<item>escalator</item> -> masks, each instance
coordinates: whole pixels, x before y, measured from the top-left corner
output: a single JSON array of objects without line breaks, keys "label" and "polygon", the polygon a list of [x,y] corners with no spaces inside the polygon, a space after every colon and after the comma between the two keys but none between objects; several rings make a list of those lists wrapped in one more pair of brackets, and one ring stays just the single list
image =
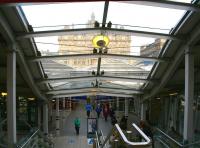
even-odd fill
[{"label": "escalator", "polygon": [[152,146],[150,138],[145,135],[142,131],[137,125],[133,123],[132,125],[133,127],[134,128],[128,131],[124,131],[120,128],[118,124],[115,124],[115,125],[106,138],[105,137],[102,132],[101,130],[97,132],[96,131],[96,136],[94,146],[96,148],[125,148],[130,147],[147,148],[151,148]]}]

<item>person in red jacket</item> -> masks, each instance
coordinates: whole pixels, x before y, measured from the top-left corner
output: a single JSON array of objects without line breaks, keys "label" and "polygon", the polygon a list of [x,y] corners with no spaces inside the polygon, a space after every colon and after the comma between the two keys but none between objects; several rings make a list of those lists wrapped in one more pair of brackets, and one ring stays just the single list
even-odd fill
[{"label": "person in red jacket", "polygon": [[108,113],[109,115],[109,110],[107,105],[104,105],[103,110],[103,115],[105,119],[105,121],[107,121]]}]

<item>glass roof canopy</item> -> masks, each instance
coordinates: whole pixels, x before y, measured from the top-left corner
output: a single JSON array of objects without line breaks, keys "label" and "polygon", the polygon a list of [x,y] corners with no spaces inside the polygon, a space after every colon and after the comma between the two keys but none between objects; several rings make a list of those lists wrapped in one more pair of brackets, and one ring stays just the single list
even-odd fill
[{"label": "glass roof canopy", "polygon": [[[112,22],[112,26],[111,29],[118,29],[122,31],[122,34],[118,31],[109,32],[105,31],[101,32],[109,37],[110,42],[107,48],[107,52],[103,52],[103,56],[94,55],[94,49],[92,44],[92,40],[99,32],[83,32],[81,31],[73,35],[73,33],[61,36],[35,37],[34,40],[42,56],[66,56],[66,58],[54,59],[46,59],[41,61],[44,71],[50,79],[65,78],[69,78],[69,81],[60,82],[48,82],[53,90],[66,89],[76,89],[92,87],[103,88],[133,89],[140,90],[145,82],[149,82],[147,79],[149,73],[156,62],[159,54],[167,39],[162,38],[143,37],[128,33],[124,33],[123,30],[130,31],[136,31],[162,33],[168,35],[169,35],[171,30],[179,21],[185,12],[184,10],[178,10],[172,9],[138,5],[134,4],[119,2],[109,2],[107,17],[105,23]],[[94,28],[95,21],[99,22],[101,28],[105,11],[104,10],[105,2],[72,2],[74,3],[39,5],[31,5],[21,6],[29,23],[33,28],[35,32],[40,31],[79,29]],[[70,80],[70,78],[79,78],[79,81]],[[140,59],[134,57],[145,57]],[[91,81],[88,77],[92,77]],[[80,55],[77,57],[73,55]]]}]

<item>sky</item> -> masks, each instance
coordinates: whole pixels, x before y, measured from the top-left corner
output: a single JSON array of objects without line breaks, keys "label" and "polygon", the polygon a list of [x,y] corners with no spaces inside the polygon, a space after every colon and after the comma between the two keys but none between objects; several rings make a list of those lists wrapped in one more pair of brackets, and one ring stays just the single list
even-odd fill
[{"label": "sky", "polygon": [[[169,33],[170,29],[174,27],[183,15],[185,11],[172,9],[155,7],[138,5],[123,3],[114,2],[110,2],[108,12],[107,18],[107,22],[110,21],[114,24],[149,27],[156,28],[167,29],[169,30],[148,29],[143,29],[135,27],[125,27],[125,29],[129,29],[147,31],[165,33]],[[34,27],[43,26],[66,25],[79,24],[86,24],[91,17],[91,14],[94,13],[95,15],[95,20],[102,22],[103,16],[104,2],[89,2],[81,3],[74,3],[59,4],[37,5],[28,5],[22,6],[23,11],[24,11],[30,25]],[[139,46],[148,44],[153,43],[155,39],[153,38],[137,37],[133,36],[131,37],[132,43],[131,41],[131,46]],[[37,42],[58,43],[58,36],[53,36],[55,37],[35,38],[36,43]],[[44,50],[48,50],[54,52],[58,51],[58,46],[46,45],[41,44],[37,44],[38,49]],[[48,30],[52,29],[55,30],[59,29],[63,29],[63,26],[48,28],[34,28],[35,31]],[[139,53],[139,48],[135,47],[131,49],[133,53]]]}]

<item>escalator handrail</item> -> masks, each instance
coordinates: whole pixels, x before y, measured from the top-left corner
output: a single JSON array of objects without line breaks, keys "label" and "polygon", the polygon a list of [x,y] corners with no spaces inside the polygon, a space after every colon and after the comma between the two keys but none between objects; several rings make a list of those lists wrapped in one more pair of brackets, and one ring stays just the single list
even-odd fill
[{"label": "escalator handrail", "polygon": [[123,141],[129,145],[135,146],[142,145],[140,146],[145,145],[149,145],[151,142],[150,138],[147,136],[145,134],[137,125],[133,123],[132,126],[133,124],[133,126],[141,135],[146,141],[144,142],[132,142],[127,139],[127,137],[126,137],[121,129],[117,123],[115,126],[120,134],[121,138],[122,136]]},{"label": "escalator handrail", "polygon": [[127,137],[126,137],[121,129],[118,124],[115,124],[115,125],[111,131],[102,145],[101,148],[105,147],[103,146],[105,145],[112,134],[113,129],[116,129],[125,143],[130,146],[149,146],[151,143],[151,141],[149,137],[145,135],[145,134],[137,125],[133,123],[132,125],[140,134],[146,141],[144,142],[132,142],[127,139]]},{"label": "escalator handrail", "polygon": [[166,137],[176,144],[181,147],[183,147],[183,145],[174,139],[170,136],[168,135],[160,129],[158,128],[154,128],[161,133]]},{"label": "escalator handrail", "polygon": [[39,129],[37,129],[25,142],[21,145],[17,145],[18,148],[23,148],[30,140],[31,142],[31,140],[39,131]]},{"label": "escalator handrail", "polygon": [[199,139],[198,141],[191,142],[193,143],[186,144],[184,145],[180,143],[168,135],[160,129],[156,127],[155,129],[161,133],[166,137],[176,144],[180,147],[185,147],[192,146],[196,144],[200,144],[200,143]]}]

